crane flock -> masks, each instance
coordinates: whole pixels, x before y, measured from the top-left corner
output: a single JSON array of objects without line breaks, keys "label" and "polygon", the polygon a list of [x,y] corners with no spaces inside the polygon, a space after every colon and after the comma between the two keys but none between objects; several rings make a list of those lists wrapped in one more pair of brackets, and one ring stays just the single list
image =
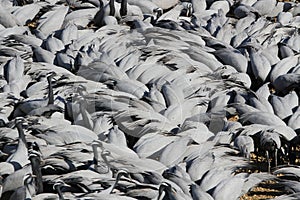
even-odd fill
[{"label": "crane flock", "polygon": [[0,200],[43,199],[104,199],[195,200],[250,199],[255,193],[255,188],[266,185],[278,192],[268,196],[266,190],[263,198],[287,199],[300,199],[299,137],[300,129],[300,7],[299,1],[254,0],[92,0],[0,0]]}]

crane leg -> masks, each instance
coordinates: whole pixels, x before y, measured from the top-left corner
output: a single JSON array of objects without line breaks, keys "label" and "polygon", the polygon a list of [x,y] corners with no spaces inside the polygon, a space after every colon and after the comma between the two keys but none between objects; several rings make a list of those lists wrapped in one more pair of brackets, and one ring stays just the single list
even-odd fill
[{"label": "crane leg", "polygon": [[266,151],[266,155],[268,166],[268,173],[270,173],[270,167],[271,169],[270,165],[270,162],[269,153],[270,152]]},{"label": "crane leg", "polygon": [[278,163],[278,157],[277,159],[278,153],[278,149],[275,149],[275,167],[277,167]]}]

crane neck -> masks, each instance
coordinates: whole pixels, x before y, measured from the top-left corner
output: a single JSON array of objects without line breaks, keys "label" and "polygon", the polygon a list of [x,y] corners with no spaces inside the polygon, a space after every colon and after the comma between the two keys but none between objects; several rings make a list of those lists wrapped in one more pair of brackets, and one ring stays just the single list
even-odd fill
[{"label": "crane neck", "polygon": [[162,200],[165,196],[166,190],[166,186],[162,184],[159,186],[158,197],[157,195],[157,200]]},{"label": "crane neck", "polygon": [[72,117],[70,116],[69,112],[68,101],[67,103],[64,99],[63,104],[64,102],[64,119],[65,119],[73,123],[74,121]]},{"label": "crane neck", "polygon": [[61,190],[61,186],[57,186],[56,188],[59,198],[59,200],[65,200],[65,199]]},{"label": "crane neck", "polygon": [[104,4],[102,0],[99,0],[100,10],[104,5]]},{"label": "crane neck", "polygon": [[122,0],[121,3],[120,13],[121,17],[128,15],[127,14],[127,0]]},{"label": "crane neck", "polygon": [[36,177],[36,183],[37,189],[36,193],[38,194],[43,193],[43,188],[42,175],[40,165],[40,161],[41,161],[39,156],[37,155],[31,155],[33,156],[29,156],[29,157],[31,164],[33,172],[33,173]]},{"label": "crane neck", "polygon": [[102,151],[101,156],[108,168],[108,172],[109,171],[111,170],[111,166],[109,162],[107,156],[109,155],[107,153],[103,153]]},{"label": "crane neck", "polygon": [[84,120],[85,127],[91,130],[93,130],[93,126],[90,122],[89,116],[88,116],[89,114],[86,109],[86,102],[83,100],[79,102],[80,104],[80,111],[82,116],[83,122]]},{"label": "crane neck", "polygon": [[47,77],[48,85],[48,105],[53,105],[54,103],[53,87],[52,84],[52,77],[51,75]]},{"label": "crane neck", "polygon": [[27,149],[27,144],[24,132],[22,125],[22,123],[21,122],[17,122],[16,125],[18,132],[19,138],[19,140],[20,138],[25,145]]},{"label": "crane neck", "polygon": [[97,145],[92,145],[92,147],[94,155],[93,162],[94,160],[94,168],[97,169],[98,167],[98,157],[99,159],[98,155],[98,151],[97,147],[98,149]]},{"label": "crane neck", "polygon": [[117,185],[122,176],[125,174],[123,171],[118,171],[116,177],[116,179],[114,183],[111,187],[110,190],[110,194],[112,194],[114,189]]},{"label": "crane neck", "polygon": [[115,9],[114,0],[110,0],[109,3],[110,11],[109,15],[112,16],[116,15],[115,14]]}]

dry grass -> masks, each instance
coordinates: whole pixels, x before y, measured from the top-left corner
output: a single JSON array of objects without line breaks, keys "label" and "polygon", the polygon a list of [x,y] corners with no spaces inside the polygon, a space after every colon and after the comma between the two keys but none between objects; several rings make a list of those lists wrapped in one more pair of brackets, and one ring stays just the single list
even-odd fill
[{"label": "dry grass", "polygon": [[[257,200],[272,199],[278,196],[280,196],[286,194],[291,194],[287,191],[279,190],[278,183],[279,182],[272,180],[268,180],[270,181],[265,181],[261,183],[257,186],[252,188],[249,192],[240,197],[241,200]],[[253,153],[251,153],[251,163],[255,163],[256,169],[245,169],[237,171],[237,173],[243,172],[254,173],[258,173],[262,171],[267,171],[267,167],[266,158],[262,156],[258,156]],[[299,144],[296,148],[296,155],[297,157],[295,165],[300,165],[300,146]],[[283,175],[278,173],[277,177],[281,177]]]},{"label": "dry grass", "polygon": [[267,199],[271,199],[284,194],[290,194],[286,191],[278,190],[277,184],[278,184],[277,182],[273,180],[269,180],[261,183],[256,187],[252,188],[252,190],[240,198],[242,200],[258,200]]},{"label": "dry grass", "polygon": [[292,2],[299,3],[299,0],[276,0],[279,2]]}]

